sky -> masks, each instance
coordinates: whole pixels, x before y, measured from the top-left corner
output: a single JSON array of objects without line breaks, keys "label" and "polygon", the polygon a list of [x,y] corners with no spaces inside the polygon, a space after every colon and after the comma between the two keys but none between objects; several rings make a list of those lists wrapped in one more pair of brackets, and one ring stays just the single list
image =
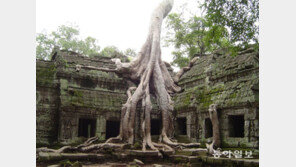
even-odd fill
[{"label": "sky", "polygon": [[[145,41],[148,32],[150,17],[152,12],[162,0],[36,0],[36,29],[37,33],[45,32],[49,33],[56,30],[61,25],[69,25],[73,24],[78,26],[80,31],[80,38],[84,39],[88,36],[98,39],[98,44],[101,48],[112,45],[117,47],[121,50],[124,50],[128,48],[132,48],[138,52]],[[197,9],[197,4],[196,0],[175,0],[172,12],[180,11],[180,6],[186,3],[189,10],[192,9]],[[162,46],[162,58],[164,61],[171,62],[173,58],[172,51],[173,51],[173,47],[166,48]],[[162,35],[165,35],[165,24],[162,25]]]}]

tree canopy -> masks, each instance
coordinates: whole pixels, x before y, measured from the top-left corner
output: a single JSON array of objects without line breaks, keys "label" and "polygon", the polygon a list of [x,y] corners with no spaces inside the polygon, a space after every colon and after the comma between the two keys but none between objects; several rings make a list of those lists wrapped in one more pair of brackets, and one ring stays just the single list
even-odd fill
[{"label": "tree canopy", "polygon": [[187,65],[190,59],[191,59],[197,55],[203,55],[207,53],[210,53],[216,50],[226,48],[230,48],[231,43],[229,38],[229,34],[227,30],[224,26],[214,25],[209,21],[206,18],[194,16],[187,20],[184,19],[181,14],[174,13],[169,16],[167,22],[167,28],[170,30],[167,35],[165,39],[167,45],[173,45],[176,50],[172,52],[174,56],[173,64],[178,66],[183,67]]},{"label": "tree canopy", "polygon": [[258,0],[236,0],[232,1],[228,0],[206,0],[195,10],[201,10],[206,14],[202,16],[192,15],[186,20],[182,12],[170,14],[166,22],[166,26],[168,30],[165,39],[166,46],[174,46],[175,50],[171,53],[174,55],[172,64],[181,67],[187,66],[191,59],[199,55],[209,54],[215,52],[223,51],[223,54],[236,55],[238,50],[248,48],[251,44],[257,46],[258,46],[258,34],[259,4]]},{"label": "tree canopy", "polygon": [[258,42],[259,28],[258,22],[259,20],[259,0],[205,0],[201,7],[201,8],[205,10],[206,14],[206,18],[214,24],[217,25],[227,26],[230,30],[230,39],[234,42],[239,42],[244,45],[246,45],[253,41],[254,42]]},{"label": "tree canopy", "polygon": [[99,53],[100,47],[97,43],[97,39],[94,38],[89,36],[83,40],[78,39],[79,34],[79,30],[77,26],[72,26],[60,25],[57,30],[50,33],[51,34],[43,33],[38,33],[36,39],[37,46],[36,47],[36,57],[39,59],[43,59],[47,60],[51,58],[49,56],[54,46],[58,46],[61,50],[62,49],[73,51],[88,56]]},{"label": "tree canopy", "polygon": [[[133,49],[129,48],[124,51],[120,51],[117,47],[113,46],[107,46],[100,51],[101,47],[99,46],[96,38],[89,36],[82,40],[78,38],[80,33],[78,26],[69,25],[71,26],[65,25],[60,25],[57,30],[50,33],[49,34],[45,33],[38,33],[36,37],[36,59],[50,60],[50,54],[55,46],[59,47],[61,49],[77,52],[78,53],[90,57],[94,57],[99,55],[109,57],[115,58],[115,57],[119,58],[119,57],[124,55],[130,58],[135,57],[136,53]],[[121,61],[127,61],[126,59]]]}]

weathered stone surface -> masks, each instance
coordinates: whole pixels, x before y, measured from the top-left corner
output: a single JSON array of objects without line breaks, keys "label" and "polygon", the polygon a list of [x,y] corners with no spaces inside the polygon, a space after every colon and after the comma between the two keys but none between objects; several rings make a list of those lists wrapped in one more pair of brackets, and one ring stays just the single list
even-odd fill
[{"label": "weathered stone surface", "polygon": [[58,84],[56,80],[55,81],[56,68],[53,62],[43,61],[37,61],[36,68],[36,109],[37,107],[36,116],[36,141],[37,145],[39,144],[43,145],[47,145],[57,139],[58,131],[58,124],[57,120],[58,120],[59,97]]},{"label": "weathered stone surface", "polygon": [[42,161],[56,161],[68,159],[69,160],[101,160],[105,160],[106,156],[101,154],[81,153],[54,153],[50,152],[48,153],[44,152],[40,152],[39,155],[39,160]]},{"label": "weathered stone surface", "polygon": [[[218,107],[222,144],[223,147],[237,147],[258,148],[259,142],[259,66],[257,53],[250,52],[234,57],[225,55],[219,56],[214,55],[202,57],[196,61],[193,67],[182,76],[178,84],[185,90],[172,96],[175,103],[175,113],[176,118],[185,118],[185,122],[181,125],[185,127],[186,134],[180,134],[181,130],[178,131],[178,121],[175,122],[177,139],[181,142],[201,142],[203,145],[211,137],[206,137],[206,120],[209,116],[207,111],[210,104],[216,103]],[[79,118],[95,120],[95,134],[102,140],[106,139],[107,121],[120,121],[120,112],[122,104],[126,102],[127,81],[113,72],[107,72],[96,70],[81,69],[80,72],[76,71],[76,65],[93,66],[114,69],[115,66],[111,59],[106,57],[98,57],[91,59],[75,53],[66,51],[55,51],[52,61],[41,61],[37,60],[36,69],[36,99],[37,105],[36,118],[37,126],[36,133],[37,145],[47,145],[58,141],[60,142],[69,143],[78,137],[79,125]],[[244,132],[243,137],[231,137],[229,116],[242,115]],[[155,99],[152,99],[153,107],[151,119],[159,119],[160,113],[156,104]],[[136,138],[140,138],[140,126],[136,126]],[[139,125],[140,116],[137,115],[136,124]]]},{"label": "weathered stone surface", "polygon": [[188,157],[190,156],[182,155],[173,155],[169,156],[170,160],[175,163],[184,163],[189,162],[189,161]]},{"label": "weathered stone surface", "polygon": [[144,156],[142,157],[149,156],[147,157],[154,156],[158,157],[159,156],[159,152],[157,151],[149,150],[145,151],[137,150],[130,150],[129,153],[131,155]]},{"label": "weathered stone surface", "polygon": [[183,149],[182,152],[188,152],[187,156],[190,152],[190,155],[197,156],[202,156],[207,154],[207,149],[202,148],[198,148],[192,149],[193,148],[189,149]]},{"label": "weathered stone surface", "polygon": [[[218,105],[218,109],[222,142],[222,147],[245,147],[258,148],[258,143],[259,127],[258,123],[259,117],[259,66],[258,53],[252,52],[234,57],[226,55],[219,56],[213,55],[201,57],[195,62],[194,66],[181,77],[178,84],[185,90],[183,92],[175,94],[173,98],[175,102],[175,109],[177,118],[187,117],[187,135],[191,140],[203,143],[205,143],[208,138],[206,134],[205,118],[209,118],[208,111],[209,105],[214,103]],[[230,126],[229,116],[235,116],[240,114],[243,118],[243,123],[244,133],[242,137],[231,137],[230,132],[231,124]]]},{"label": "weathered stone surface", "polygon": [[223,157],[218,158],[202,156],[200,159],[204,165],[224,166],[233,166],[250,167],[258,167],[259,165],[259,160],[257,159],[245,159],[227,158],[221,158]]},{"label": "weathered stone surface", "polygon": [[126,81],[119,76],[112,72],[105,72],[97,70],[90,70],[82,69],[77,73],[75,65],[88,65],[107,68],[115,68],[114,62],[113,64],[110,58],[103,57],[99,57],[92,59],[71,52],[63,51],[57,51],[52,61],[41,61],[37,60],[36,67],[36,85],[37,89],[36,94],[37,107],[36,115],[37,126],[36,130],[37,136],[37,145],[49,145],[56,141],[65,142],[75,139],[78,135],[78,130],[79,118],[92,119],[97,119],[96,133],[102,140],[105,139],[106,129],[106,120],[115,120],[119,121],[120,117],[120,112],[122,105],[126,100],[126,93],[127,85]]}]

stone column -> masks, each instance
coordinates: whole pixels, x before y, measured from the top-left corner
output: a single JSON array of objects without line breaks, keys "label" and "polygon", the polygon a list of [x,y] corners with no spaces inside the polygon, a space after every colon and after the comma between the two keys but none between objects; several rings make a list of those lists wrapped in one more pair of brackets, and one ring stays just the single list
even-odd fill
[{"label": "stone column", "polygon": [[106,120],[104,116],[100,116],[97,118],[96,125],[96,134],[99,138],[99,140],[105,140],[106,136]]}]

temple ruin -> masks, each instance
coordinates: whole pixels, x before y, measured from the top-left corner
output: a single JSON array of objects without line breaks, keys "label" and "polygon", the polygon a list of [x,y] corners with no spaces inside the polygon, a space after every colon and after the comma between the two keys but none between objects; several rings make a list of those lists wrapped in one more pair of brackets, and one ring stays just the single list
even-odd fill
[{"label": "temple ruin", "polygon": [[[36,67],[36,119],[37,123],[36,136],[37,146],[50,145],[57,143],[71,143],[81,137],[87,138],[97,136],[102,141],[118,135],[120,123],[120,113],[122,105],[127,99],[126,91],[128,87],[127,81],[113,72],[107,72],[91,69],[76,69],[77,64],[86,66],[105,67],[103,68],[115,69],[115,64],[107,57],[99,57],[91,58],[69,51],[57,50],[53,52],[51,61],[37,60]],[[257,148],[258,150],[259,144],[259,57],[256,51],[246,51],[234,57],[227,55],[214,54],[200,57],[189,71],[185,72],[183,76],[179,80],[178,84],[183,90],[179,93],[173,94],[173,99],[175,103],[174,109],[175,123],[174,121],[176,139],[194,142],[199,142],[203,145],[212,139],[212,125],[209,118],[208,107],[213,103],[217,104],[217,108],[220,125],[220,131],[222,143],[221,147]],[[157,105],[152,99],[153,107],[151,115],[151,133],[156,141],[161,129],[161,115]],[[137,116],[136,123],[138,125],[136,129],[136,135],[140,134],[139,126],[140,116]],[[170,69],[171,75],[174,75],[171,68]],[[142,110],[139,106],[137,110]]]}]

